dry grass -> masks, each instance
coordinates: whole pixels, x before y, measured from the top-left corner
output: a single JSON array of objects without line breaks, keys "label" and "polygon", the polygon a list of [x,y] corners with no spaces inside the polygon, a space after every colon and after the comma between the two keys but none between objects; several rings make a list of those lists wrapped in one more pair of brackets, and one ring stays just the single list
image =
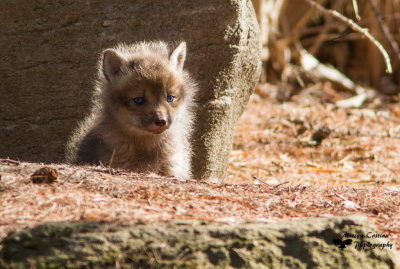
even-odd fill
[{"label": "dry grass", "polygon": [[[400,198],[398,178],[399,173],[398,158],[399,139],[377,136],[383,134],[400,135],[399,119],[396,115],[396,108],[387,109],[390,105],[373,103],[364,109],[341,110],[324,101],[319,91],[305,90],[290,102],[282,104],[254,95],[237,128],[231,159],[223,185],[218,183],[190,181],[180,182],[172,178],[164,178],[153,175],[147,176],[116,170],[114,175],[110,175],[107,169],[92,167],[73,167],[65,165],[48,165],[58,170],[58,182],[51,184],[32,184],[30,174],[46,165],[0,161],[0,239],[12,230],[35,226],[40,223],[51,221],[91,221],[130,222],[140,220],[151,221],[165,221],[173,219],[186,219],[209,220],[226,223],[254,220],[269,222],[281,219],[323,216],[364,214],[369,217],[382,231],[390,233],[390,242],[400,243]],[[309,145],[310,135],[322,125],[336,130],[317,147]],[[363,133],[370,136],[344,135],[347,131]]]}]

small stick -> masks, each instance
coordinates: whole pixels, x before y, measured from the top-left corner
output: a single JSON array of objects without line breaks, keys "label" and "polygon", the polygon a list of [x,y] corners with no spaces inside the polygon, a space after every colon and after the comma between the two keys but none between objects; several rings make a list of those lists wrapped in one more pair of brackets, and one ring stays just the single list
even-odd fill
[{"label": "small stick", "polygon": [[289,183],[289,181],[284,182],[276,185],[271,189],[273,190],[277,188],[282,185]]},{"label": "small stick", "polygon": [[268,184],[267,184],[262,180],[259,179],[254,176],[252,177],[259,182],[261,182],[259,183],[265,187],[269,187]]},{"label": "small stick", "polygon": [[359,14],[359,10],[357,0],[352,0],[354,10],[357,21],[360,21],[361,18]]},{"label": "small stick", "polygon": [[9,159],[0,159],[0,162],[5,163],[17,165],[21,164],[19,163],[21,162]]},{"label": "small stick", "polygon": [[115,154],[116,150],[114,149],[112,154],[111,157],[109,165],[109,174],[112,175],[113,174],[112,171],[112,164]]},{"label": "small stick", "polygon": [[343,22],[349,25],[354,31],[358,32],[367,38],[378,48],[382,55],[385,61],[387,67],[386,72],[392,74],[392,69],[390,57],[382,45],[369,33],[368,29],[364,28],[361,27],[352,20],[348,18],[347,18],[335,10],[328,10],[324,8],[324,7],[312,0],[304,0],[307,2],[313,7],[314,7],[321,12],[330,16],[333,16],[337,18]]},{"label": "small stick", "polygon": [[356,203],[350,200],[339,194],[335,193],[334,194],[341,199],[346,203],[347,203],[347,208],[348,206],[353,207],[357,209],[358,209],[362,208]]},{"label": "small stick", "polygon": [[372,0],[368,0],[368,1],[370,4],[376,18],[382,31],[387,39],[391,45],[393,50],[400,60],[400,51],[399,47],[397,43],[391,34],[387,26],[384,22],[384,20],[379,12],[377,7],[373,1]]}]

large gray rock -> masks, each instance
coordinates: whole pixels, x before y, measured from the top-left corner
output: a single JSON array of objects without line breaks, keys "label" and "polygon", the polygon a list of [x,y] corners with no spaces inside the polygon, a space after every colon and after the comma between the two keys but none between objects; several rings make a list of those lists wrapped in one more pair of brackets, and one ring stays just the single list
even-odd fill
[{"label": "large gray rock", "polygon": [[0,1],[0,116],[0,157],[9,157],[22,160],[53,162],[63,160],[64,146],[72,131],[88,111],[96,72],[96,67],[100,51],[117,43],[159,39],[174,42],[186,40],[188,47],[187,67],[200,84],[199,104],[194,139],[195,158],[193,163],[195,176],[199,178],[220,176],[226,165],[232,141],[234,127],[247,102],[260,73],[260,47],[257,21],[250,1],[240,0],[227,1],[217,0],[182,1],[142,0],[131,2],[120,0],[64,1],[29,0]]},{"label": "large gray rock", "polygon": [[[180,221],[165,223],[148,224],[140,222],[135,225],[127,225],[84,223],[55,223],[45,224],[29,230],[12,233],[0,243],[0,268],[140,268],[221,268],[355,268],[400,268],[400,255],[393,247],[383,247],[391,238],[366,238],[381,234],[375,228],[367,223],[366,218],[352,217],[344,218],[327,218],[281,222],[269,224],[254,224],[224,225],[215,223]],[[357,238],[343,249],[333,243],[333,239],[342,239],[345,232],[364,239]],[[365,247],[358,250],[356,242],[363,242]],[[373,244],[382,244],[373,248]]]}]

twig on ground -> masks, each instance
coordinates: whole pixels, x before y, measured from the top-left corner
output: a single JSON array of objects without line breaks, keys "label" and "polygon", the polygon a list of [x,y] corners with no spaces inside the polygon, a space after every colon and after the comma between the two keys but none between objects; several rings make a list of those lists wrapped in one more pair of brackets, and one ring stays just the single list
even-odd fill
[{"label": "twig on ground", "polygon": [[112,165],[113,160],[115,155],[116,150],[114,149],[111,156],[109,166],[109,174],[111,175],[113,174]]},{"label": "twig on ground", "polygon": [[316,58],[303,48],[301,44],[298,42],[294,44],[300,55],[300,61],[301,65],[305,71],[310,72],[315,76],[319,78],[323,78],[332,81],[341,85],[347,89],[352,91],[357,92],[357,89],[361,87],[357,85],[342,73],[335,68],[331,66],[322,63]]},{"label": "twig on ground", "polygon": [[344,201],[344,207],[348,208],[349,209],[361,209],[361,207],[359,205],[352,201],[339,194],[335,193],[334,193],[335,195]]},{"label": "twig on ground", "polygon": [[289,181],[285,181],[285,182],[275,185],[272,189],[272,190],[277,188],[282,185],[289,183]]},{"label": "twig on ground", "polygon": [[253,175],[253,179],[254,179],[259,182],[259,183],[265,187],[268,187],[269,189],[270,186],[264,182],[265,181],[259,179],[254,176]]},{"label": "twig on ground", "polygon": [[18,161],[13,160],[9,159],[0,159],[0,162],[3,163],[18,165],[21,163]]}]

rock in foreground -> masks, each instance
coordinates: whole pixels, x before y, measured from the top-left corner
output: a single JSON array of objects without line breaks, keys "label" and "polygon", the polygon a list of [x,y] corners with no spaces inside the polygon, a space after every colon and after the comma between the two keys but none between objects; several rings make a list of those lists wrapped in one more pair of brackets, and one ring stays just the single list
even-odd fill
[{"label": "rock in foreground", "polygon": [[374,248],[367,245],[361,250],[357,248],[359,242],[375,244],[390,242],[387,238],[367,238],[361,239],[353,238],[351,243],[342,249],[333,243],[334,239],[346,239],[341,236],[345,233],[361,236],[366,235],[379,234],[374,227],[369,225],[364,217],[347,217],[343,218],[324,218],[266,224],[256,223],[246,223],[230,225],[206,222],[175,221],[164,223],[147,224],[139,221],[134,225],[126,225],[91,223],[48,223],[26,231],[12,233],[1,242],[0,267],[9,267],[22,268],[26,267],[49,268],[67,267],[72,268],[114,268],[118,266],[125,268],[145,267],[150,268],[212,268],[216,266],[222,267],[247,268],[400,268],[399,254],[392,248],[379,246]]}]

